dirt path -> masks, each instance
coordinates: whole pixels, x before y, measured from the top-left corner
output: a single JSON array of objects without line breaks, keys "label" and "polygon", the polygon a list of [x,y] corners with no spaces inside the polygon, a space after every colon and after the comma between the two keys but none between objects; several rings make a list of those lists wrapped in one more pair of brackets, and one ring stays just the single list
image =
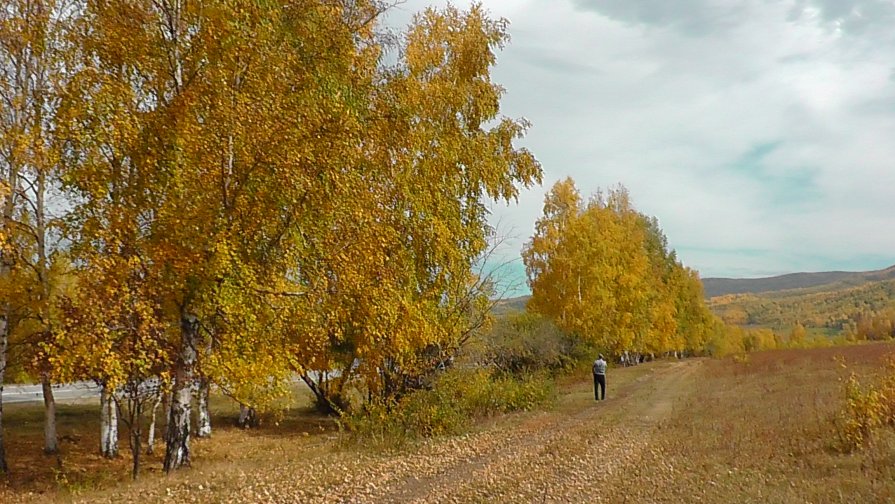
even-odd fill
[{"label": "dirt path", "polygon": [[613,479],[630,476],[650,444],[650,434],[672,411],[675,399],[688,393],[698,361],[654,364],[649,373],[621,387],[616,396],[603,403],[579,400],[556,412],[537,416],[513,429],[483,433],[468,439],[468,443],[486,442],[470,456],[459,456],[443,460],[433,473],[409,475],[365,496],[364,500],[387,502],[446,502],[519,501],[561,502],[610,499]]}]

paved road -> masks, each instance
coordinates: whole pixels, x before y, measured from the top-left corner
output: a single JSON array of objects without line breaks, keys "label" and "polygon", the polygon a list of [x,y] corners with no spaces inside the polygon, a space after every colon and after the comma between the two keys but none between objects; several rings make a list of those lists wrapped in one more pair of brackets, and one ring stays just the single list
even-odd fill
[{"label": "paved road", "polygon": [[[69,384],[53,384],[54,396],[57,402],[71,402],[100,397],[100,387],[92,382],[76,382]],[[39,403],[43,401],[42,389],[40,384],[30,385],[8,384],[3,387],[3,404],[28,403]],[[296,377],[293,381],[308,390],[304,382]],[[333,371],[332,376],[338,376]]]},{"label": "paved road", "polygon": [[[100,393],[100,388],[92,382],[77,382],[70,384],[61,384],[53,386],[54,396],[57,402],[66,402],[99,397]],[[3,389],[3,404],[28,403],[38,403],[43,401],[42,389],[40,384],[34,385],[5,385]]]}]

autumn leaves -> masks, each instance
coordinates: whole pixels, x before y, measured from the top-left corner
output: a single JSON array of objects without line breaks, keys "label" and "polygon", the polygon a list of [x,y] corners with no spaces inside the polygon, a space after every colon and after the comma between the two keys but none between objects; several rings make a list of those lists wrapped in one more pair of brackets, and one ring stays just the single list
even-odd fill
[{"label": "autumn leaves", "polygon": [[[206,410],[211,383],[249,410],[276,404],[292,377],[300,376],[317,396],[319,408],[338,413],[354,402],[385,404],[429,383],[487,318],[491,285],[472,272],[493,237],[487,223],[487,199],[513,201],[521,188],[540,183],[542,169],[531,153],[512,144],[525,133],[528,123],[499,115],[500,88],[489,78],[497,49],[507,42],[506,24],[488,18],[479,5],[464,13],[451,7],[418,15],[401,41],[390,46],[378,20],[385,7],[380,1],[266,1],[115,0],[76,2],[17,2],[3,13],[4,66],[2,90],[16,106],[3,116],[3,248],[0,357],[6,359],[6,337],[21,335],[28,312],[34,344],[26,360],[47,381],[91,380],[103,385],[106,412],[116,400],[130,431],[137,475],[143,415],[166,403],[166,471],[189,464],[193,395],[199,396],[199,435],[211,435]],[[555,185],[524,256],[533,292],[530,308],[555,319],[560,326],[612,352],[655,353],[701,349],[709,322],[697,275],[676,261],[655,221],[635,212],[623,190],[597,196],[585,204],[570,180]],[[35,203],[49,193],[58,194],[51,226],[46,205]],[[44,9],[41,23],[24,23],[35,4]],[[36,295],[20,304],[22,287]]]},{"label": "autumn leaves", "polygon": [[714,318],[705,306],[701,284],[696,272],[683,266],[670,249],[656,219],[645,216],[634,209],[624,187],[596,194],[585,203],[571,178],[555,183],[545,198],[544,214],[536,223],[534,235],[524,249],[523,256],[532,291],[528,309],[550,317],[564,330],[616,356],[702,351],[714,327]]},{"label": "autumn leaves", "polygon": [[[486,306],[488,290],[470,271],[490,239],[485,197],[513,200],[520,187],[540,182],[540,166],[530,153],[513,145],[527,124],[499,116],[500,88],[489,80],[496,49],[506,41],[505,23],[490,20],[479,6],[465,13],[453,8],[419,14],[398,48],[387,46],[378,19],[385,5],[376,1],[329,2],[315,1],[235,2],[164,0],[40,4],[63,22],[29,32],[31,48],[54,43],[59,70],[42,90],[48,103],[40,139],[54,155],[35,160],[3,161],[4,181],[14,189],[4,196],[6,206],[26,205],[17,195],[19,173],[37,169],[63,197],[58,222],[64,236],[56,250],[66,266],[54,294],[41,299],[49,315],[36,352],[55,381],[86,379],[98,382],[122,402],[143,400],[119,391],[140,389],[142,383],[160,383],[168,399],[165,469],[188,465],[192,387],[214,384],[248,408],[261,408],[280,397],[285,378],[296,373],[312,384],[322,407],[337,411],[346,405],[345,390],[350,383],[365,389],[371,401],[400,394],[453,355]],[[16,234],[11,213],[2,227],[6,245],[19,248],[28,238]],[[26,15],[24,4],[3,14],[14,21]],[[388,49],[402,55],[392,64],[382,56]],[[28,91],[8,80],[9,93]]]}]

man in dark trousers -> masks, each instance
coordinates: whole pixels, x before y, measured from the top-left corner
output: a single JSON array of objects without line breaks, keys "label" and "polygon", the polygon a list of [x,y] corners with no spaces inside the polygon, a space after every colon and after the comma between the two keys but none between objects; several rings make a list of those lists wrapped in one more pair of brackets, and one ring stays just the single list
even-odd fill
[{"label": "man in dark trousers", "polygon": [[[606,375],[607,364],[602,354],[600,354],[597,360],[593,364],[594,390],[595,400],[605,400],[606,386],[606,380],[605,373]],[[597,394],[599,390],[600,394]]]}]

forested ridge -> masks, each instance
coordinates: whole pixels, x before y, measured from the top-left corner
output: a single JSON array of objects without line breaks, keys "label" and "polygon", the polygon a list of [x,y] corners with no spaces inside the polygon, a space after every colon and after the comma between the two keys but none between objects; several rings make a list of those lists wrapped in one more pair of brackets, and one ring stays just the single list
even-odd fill
[{"label": "forested ridge", "polygon": [[854,338],[867,339],[884,339],[895,337],[893,326],[895,319],[895,280],[872,281],[856,287],[838,285],[752,294],[725,295],[711,298],[708,305],[726,323],[747,326],[760,326],[786,330],[800,324],[806,327],[825,329]]},{"label": "forested ridge", "polygon": [[850,272],[840,271],[805,273],[793,273],[771,277],[761,278],[744,278],[740,279],[726,278],[703,278],[706,296],[710,298],[731,294],[759,294],[789,290],[793,291],[798,290],[804,291],[810,289],[827,291],[859,286],[871,282],[895,279],[895,266],[880,270],[861,272]]}]

